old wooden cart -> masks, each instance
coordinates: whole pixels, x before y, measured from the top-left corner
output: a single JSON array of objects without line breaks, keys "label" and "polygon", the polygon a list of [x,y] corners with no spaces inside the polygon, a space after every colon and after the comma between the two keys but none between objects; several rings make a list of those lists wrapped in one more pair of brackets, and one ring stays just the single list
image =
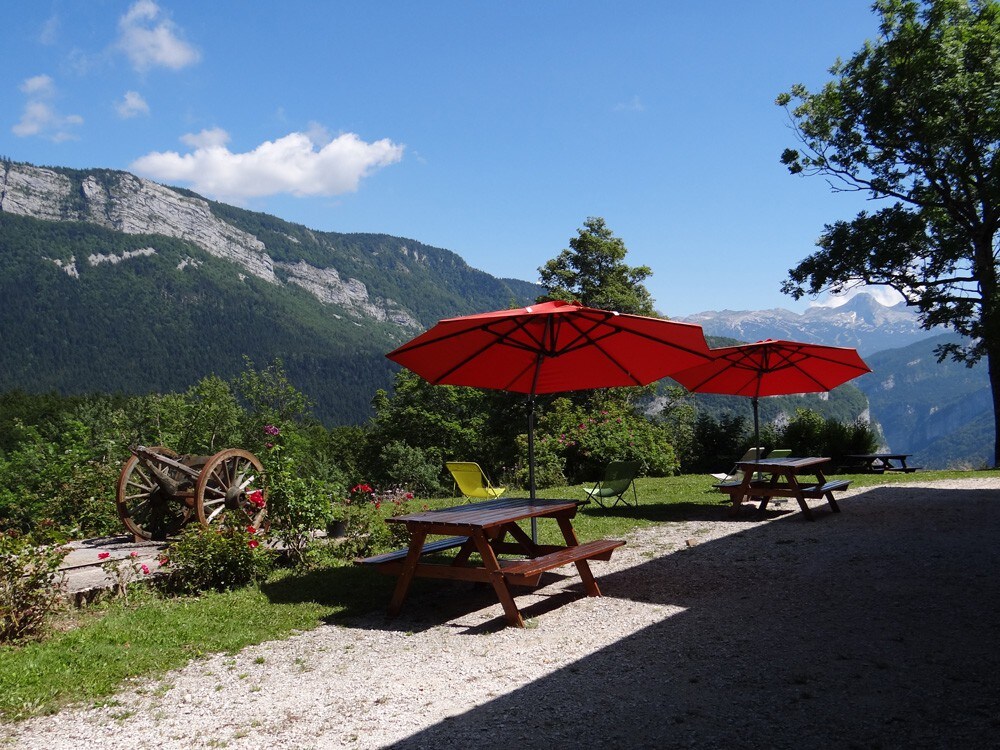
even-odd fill
[{"label": "old wooden cart", "polygon": [[195,519],[205,527],[212,524],[262,527],[266,525],[266,493],[261,462],[251,453],[241,449],[227,448],[211,456],[180,455],[168,448],[139,446],[131,449],[133,455],[125,462],[118,480],[116,499],[118,515],[136,540],[164,540],[180,531],[183,526]]}]

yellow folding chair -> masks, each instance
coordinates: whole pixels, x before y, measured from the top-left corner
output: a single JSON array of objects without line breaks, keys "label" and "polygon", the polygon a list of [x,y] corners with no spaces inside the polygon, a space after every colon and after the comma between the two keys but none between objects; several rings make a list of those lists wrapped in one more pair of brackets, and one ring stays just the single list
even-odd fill
[{"label": "yellow folding chair", "polygon": [[476,462],[446,462],[446,467],[452,475],[459,490],[468,499],[497,499],[505,492],[506,487],[494,487]]}]

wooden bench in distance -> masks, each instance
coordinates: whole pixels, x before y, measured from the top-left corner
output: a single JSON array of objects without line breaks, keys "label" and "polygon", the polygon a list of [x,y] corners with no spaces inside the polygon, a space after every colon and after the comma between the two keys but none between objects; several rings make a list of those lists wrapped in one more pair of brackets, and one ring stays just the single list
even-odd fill
[{"label": "wooden bench in distance", "polygon": [[564,548],[538,557],[503,564],[503,575],[508,582],[515,585],[536,586],[542,573],[558,567],[583,560],[593,559],[605,561],[609,560],[614,550],[625,544],[625,540],[613,540],[603,539]]},{"label": "wooden bench in distance", "polygon": [[[465,544],[469,538],[465,536],[456,536],[429,542],[424,544],[421,554],[425,555],[459,547]],[[358,558],[354,560],[355,564],[377,565],[383,563],[406,559],[408,552],[408,547],[365,558]]]}]

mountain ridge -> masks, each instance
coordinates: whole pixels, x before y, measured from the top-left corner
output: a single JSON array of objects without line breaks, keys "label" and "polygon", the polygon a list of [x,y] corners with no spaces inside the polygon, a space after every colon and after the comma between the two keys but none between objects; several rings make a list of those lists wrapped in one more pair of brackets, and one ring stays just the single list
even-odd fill
[{"label": "mountain ridge", "polygon": [[54,169],[0,160],[0,291],[4,298],[0,319],[8,349],[20,354],[0,361],[0,378],[6,387],[74,393],[108,389],[131,393],[185,389],[207,374],[231,376],[242,370],[248,350],[260,365],[282,357],[291,380],[317,403],[316,414],[327,423],[359,422],[370,416],[370,400],[378,388],[389,388],[394,367],[383,354],[440,318],[530,302],[541,292],[537,285],[515,279],[498,279],[469,265],[455,252],[384,234],[321,232],[271,216],[211,201],[188,190],[169,188],[121,171]]},{"label": "mountain ridge", "polygon": [[921,328],[917,312],[909,308],[902,302],[893,306],[882,305],[872,295],[862,292],[837,308],[814,306],[801,313],[781,308],[753,311],[705,311],[677,319],[702,325],[706,335],[721,336],[752,342],[768,338],[795,340],[856,348],[862,356],[887,349],[900,347],[943,333],[943,329],[925,330]]}]

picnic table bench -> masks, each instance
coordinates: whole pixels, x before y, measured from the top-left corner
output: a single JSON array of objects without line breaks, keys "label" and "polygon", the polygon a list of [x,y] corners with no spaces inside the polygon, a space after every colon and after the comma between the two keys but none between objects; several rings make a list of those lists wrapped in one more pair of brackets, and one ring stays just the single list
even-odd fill
[{"label": "picnic table bench", "polygon": [[[390,518],[386,522],[403,524],[411,537],[407,548],[355,560],[355,564],[372,566],[380,573],[399,576],[388,610],[391,617],[401,610],[413,578],[420,577],[486,582],[492,585],[503,608],[508,624],[524,628],[524,620],[514,601],[510,586],[536,586],[544,572],[569,564],[575,564],[588,596],[600,596],[601,592],[587,562],[591,560],[609,560],[614,550],[626,543],[622,540],[601,539],[580,544],[570,523],[581,503],[575,500],[503,498]],[[517,523],[531,518],[555,518],[560,528],[566,545],[538,545]],[[458,552],[450,561],[432,562],[425,559],[437,553],[457,548]],[[482,563],[474,564],[469,561],[473,553],[478,553]],[[518,555],[518,560],[503,559],[500,555]],[[439,535],[446,537],[428,542],[426,537]]]},{"label": "picnic table bench", "polygon": [[908,466],[907,461],[911,454],[891,453],[873,453],[871,454],[853,454],[843,456],[845,463],[839,467],[841,471],[865,473],[903,472],[908,473],[918,471],[921,467]]},{"label": "picnic table bench", "polygon": [[[764,511],[772,497],[782,497],[795,498],[804,516],[809,520],[815,520],[805,499],[826,499],[833,512],[841,512],[832,493],[849,488],[849,480],[827,481],[821,466],[831,460],[826,457],[764,459],[753,461],[741,461],[737,464],[744,473],[743,481],[716,485],[720,491],[729,494],[732,500],[732,512],[737,512],[745,500],[760,499],[759,510]],[[817,477],[815,481],[800,482],[800,477],[811,474]],[[766,479],[756,479],[755,475],[766,475]]]}]

